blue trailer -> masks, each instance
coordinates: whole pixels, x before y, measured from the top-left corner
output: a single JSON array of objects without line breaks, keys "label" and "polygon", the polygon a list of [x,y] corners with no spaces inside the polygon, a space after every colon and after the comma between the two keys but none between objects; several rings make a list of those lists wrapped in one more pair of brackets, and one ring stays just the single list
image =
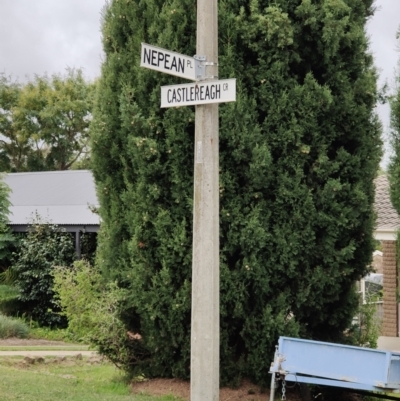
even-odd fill
[{"label": "blue trailer", "polygon": [[339,387],[348,389],[369,391],[385,393],[385,392],[394,393],[400,391],[400,352],[385,351],[360,347],[286,337],[280,337],[270,372],[272,376],[270,401],[274,401],[277,375],[284,381]]}]

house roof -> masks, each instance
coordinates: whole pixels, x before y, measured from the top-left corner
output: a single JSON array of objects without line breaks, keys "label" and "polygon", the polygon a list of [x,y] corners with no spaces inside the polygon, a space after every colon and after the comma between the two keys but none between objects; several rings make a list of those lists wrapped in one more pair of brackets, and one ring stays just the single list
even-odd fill
[{"label": "house roof", "polygon": [[100,225],[99,215],[91,211],[89,206],[98,206],[98,202],[92,173],[87,170],[70,170],[68,171],[13,173],[4,175],[4,182],[10,187],[11,191],[9,199],[11,203],[9,219],[11,225],[25,225],[30,223],[36,214],[46,221],[59,225]]},{"label": "house roof", "polygon": [[[380,175],[375,180],[375,202],[374,207],[377,214],[377,218],[375,236],[378,239],[396,239],[396,233],[400,226],[400,218],[393,206],[390,199],[390,191],[388,179],[386,175]],[[384,238],[381,236],[392,233],[392,238]]]}]

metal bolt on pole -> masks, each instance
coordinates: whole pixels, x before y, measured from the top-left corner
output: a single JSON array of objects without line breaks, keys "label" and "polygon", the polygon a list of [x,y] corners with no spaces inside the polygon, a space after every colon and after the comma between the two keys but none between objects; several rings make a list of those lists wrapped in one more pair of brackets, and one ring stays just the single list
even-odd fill
[{"label": "metal bolt on pole", "polygon": [[[191,346],[191,401],[219,401],[219,348],[220,344],[219,327],[219,137],[218,104],[196,105],[195,136],[194,194],[193,227],[193,252]],[[218,21],[217,0],[197,0],[197,55],[206,56],[206,79],[217,79],[218,73]]]}]

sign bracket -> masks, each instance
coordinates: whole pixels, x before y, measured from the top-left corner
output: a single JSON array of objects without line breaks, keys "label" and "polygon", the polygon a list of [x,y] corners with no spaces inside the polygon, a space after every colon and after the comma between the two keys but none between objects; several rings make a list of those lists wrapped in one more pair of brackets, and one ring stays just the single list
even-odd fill
[{"label": "sign bracket", "polygon": [[205,78],[205,67],[204,62],[206,61],[206,57],[204,56],[198,55],[194,55],[195,63],[195,74],[196,80],[204,80]]},{"label": "sign bracket", "polygon": [[210,79],[216,79],[220,78],[216,75],[207,76],[205,75],[206,71],[205,71],[207,66],[218,66],[219,64],[214,62],[208,61],[206,61],[206,57],[204,56],[194,55],[195,63],[195,76],[198,81],[202,81]]}]

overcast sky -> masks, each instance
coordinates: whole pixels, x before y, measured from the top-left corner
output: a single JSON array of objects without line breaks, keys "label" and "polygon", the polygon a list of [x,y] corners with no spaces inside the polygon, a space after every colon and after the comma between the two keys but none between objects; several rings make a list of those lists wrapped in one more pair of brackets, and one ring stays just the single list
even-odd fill
[{"label": "overcast sky", "polygon": [[[82,68],[87,78],[92,79],[99,76],[102,56],[100,24],[100,14],[106,0],[0,0],[0,72],[10,74],[22,81],[36,74],[42,75],[46,72],[50,74],[64,72],[67,67]],[[390,84],[393,80],[394,72],[400,54],[396,49],[395,33],[400,23],[400,0],[375,0],[378,10],[367,26],[376,65],[380,72],[380,86],[386,81]],[[379,107],[379,113],[387,133],[389,121],[389,109],[387,105]]]},{"label": "overcast sky", "polygon": [[23,80],[27,75],[31,77],[35,74],[54,73],[63,73],[67,67],[83,68],[85,75],[89,78],[94,78],[100,74],[101,52],[100,13],[105,1],[101,0],[0,0],[0,63],[0,72],[5,72]]}]

